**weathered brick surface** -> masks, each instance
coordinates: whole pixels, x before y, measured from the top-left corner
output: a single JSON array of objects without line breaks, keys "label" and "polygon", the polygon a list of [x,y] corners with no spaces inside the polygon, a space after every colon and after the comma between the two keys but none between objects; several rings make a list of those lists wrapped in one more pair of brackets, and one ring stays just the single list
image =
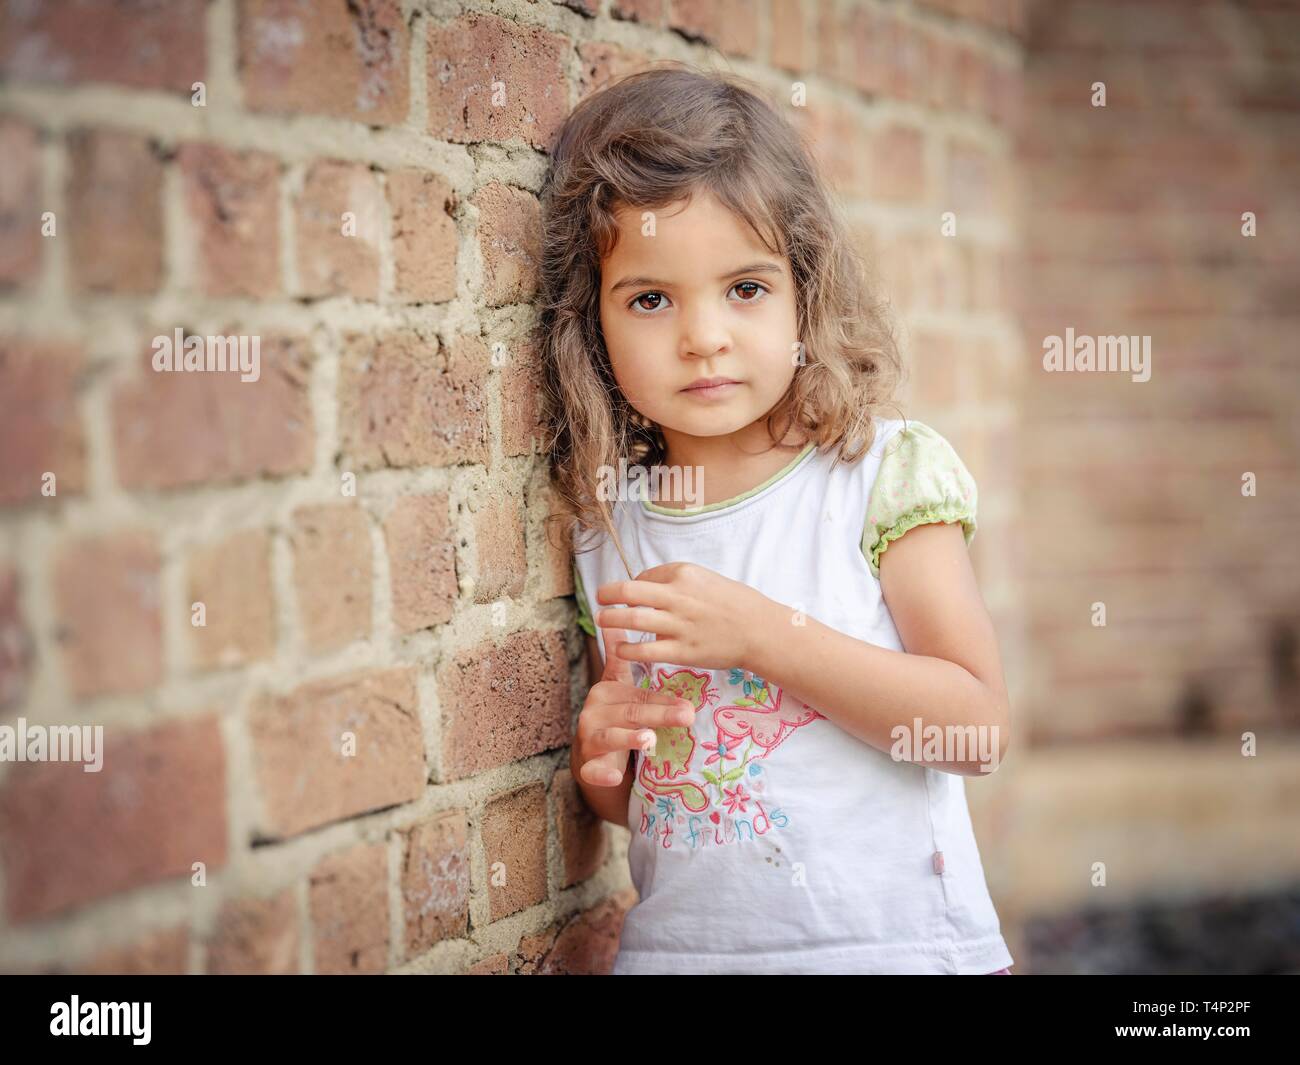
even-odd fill
[{"label": "weathered brick surface", "polygon": [[454,21],[430,26],[428,52],[429,134],[439,139],[457,143],[520,141],[539,150],[549,144],[569,105],[564,59],[569,41],[538,27],[519,25],[494,15],[470,14]]},{"label": "weathered brick surface", "polygon": [[387,890],[387,846],[381,843],[357,845],[323,859],[310,874],[309,896],[314,942],[315,972],[319,974],[378,974],[386,970],[390,939]]},{"label": "weathered brick surface", "polygon": [[540,235],[540,205],[533,194],[496,182],[477,190],[470,202],[479,210],[478,243],[483,265],[483,299],[490,306],[527,301],[536,295],[541,254]]},{"label": "weathered brick surface", "polygon": [[70,243],[69,266],[74,284],[85,292],[137,295],[155,292],[162,280],[163,256],[163,225],[162,202],[163,162],[146,136],[114,130],[76,129],[67,136],[68,171],[67,206],[58,228]]},{"label": "weathered brick surface", "polygon": [[287,0],[238,0],[239,68],[247,107],[261,111],[319,113],[378,126],[396,125],[404,119],[408,108],[409,32],[398,0],[320,0],[311,4]]},{"label": "weathered brick surface", "polygon": [[78,347],[6,335],[0,338],[0,456],[0,506],[24,503],[57,503],[59,497],[82,493],[86,486],[86,438],[77,395],[84,363]]},{"label": "weathered brick surface", "polygon": [[485,805],[482,828],[492,920],[503,917],[544,901],[547,891],[546,860],[547,823],[545,787],[537,782],[491,798]]},{"label": "weathered brick surface", "polygon": [[160,601],[160,556],[155,536],[145,531],[129,530],[115,533],[71,540],[59,546],[54,562],[52,585],[62,663],[70,690],[77,697],[144,691],[156,685],[162,677],[162,605]]},{"label": "weathered brick surface", "polygon": [[552,784],[556,813],[556,827],[564,863],[564,875],[560,888],[566,888],[591,877],[601,868],[608,854],[608,839],[603,827],[604,823],[587,805],[570,771],[566,768],[557,771]]},{"label": "weathered brick surface", "polygon": [[24,620],[20,599],[20,582],[16,569],[11,565],[0,561],[0,711],[20,704],[24,697],[33,665],[34,653],[30,631]]},{"label": "weathered brick surface", "polygon": [[346,338],[340,371],[339,413],[343,468],[350,470],[427,465],[443,466],[487,460],[487,417],[485,389],[490,362],[489,351],[478,337],[457,336],[445,347],[434,337],[425,337],[412,332],[394,332],[377,337],[353,333]]},{"label": "weathered brick surface", "polygon": [[413,168],[392,170],[387,176],[387,198],[392,217],[393,258],[396,290],[399,296],[414,302],[442,302],[455,298],[457,282],[458,233],[454,213],[457,202],[450,185],[436,174]]},{"label": "weathered brick surface", "polygon": [[194,269],[202,290],[209,295],[264,299],[279,294],[279,180],[282,168],[274,156],[260,152],[235,152],[213,144],[186,144],[177,153],[184,182],[187,211],[197,235]]},{"label": "weathered brick surface", "polygon": [[504,637],[499,643],[488,641],[459,653],[438,671],[437,682],[444,715],[443,767],[448,779],[457,779],[567,744],[570,732],[570,715],[567,654],[559,632],[521,632]]},{"label": "weathered brick surface", "polygon": [[187,927],[179,926],[147,934],[129,945],[102,950],[85,961],[63,963],[53,968],[55,974],[74,973],[81,975],[183,975],[188,973],[188,949],[190,937]]},{"label": "weathered brick surface", "polygon": [[[229,370],[163,371],[153,369],[154,341],[150,338],[135,372],[120,383],[110,399],[113,445],[119,483],[127,489],[172,489],[206,483],[302,473],[310,468],[314,443],[314,427],[308,392],[312,360],[311,346],[305,338],[255,334],[231,324],[215,336],[234,338],[247,335],[250,355],[253,335],[259,335],[259,377],[245,381],[241,372]],[[174,327],[160,326],[158,336],[174,337]]]},{"label": "weathered brick surface", "polygon": [[418,956],[442,940],[465,936],[469,918],[470,860],[467,843],[468,827],[464,811],[451,811],[403,832],[401,886],[406,957]]},{"label": "weathered brick surface", "polygon": [[6,286],[30,285],[39,276],[42,254],[41,216],[42,210],[40,140],[38,130],[25,122],[8,116],[0,116],[0,156],[6,163],[0,180],[0,291]]},{"label": "weathered brick surface", "polygon": [[452,539],[446,494],[439,493],[427,496],[408,496],[397,500],[385,521],[384,528],[389,564],[393,619],[398,632],[407,633],[441,624],[451,619],[459,592],[455,564],[455,547]]},{"label": "weathered brick surface", "polygon": [[86,773],[81,762],[29,762],[13,768],[0,791],[0,849],[5,871],[5,914],[14,923],[47,917],[75,906],[144,885],[193,875],[193,863],[202,862],[209,879],[226,864],[229,846],[226,813],[226,755],[216,717],[209,715],[193,720],[171,722],[134,733],[111,726],[103,730],[102,770]]},{"label": "weathered brick surface", "polygon": [[[263,530],[244,530],[213,544],[197,548],[189,558],[187,595],[183,607],[190,620],[189,628],[195,664],[207,668],[232,666],[267,658],[275,652],[275,610],[271,572],[271,545],[268,533]],[[203,626],[193,625],[195,603],[203,604]]]},{"label": "weathered brick surface", "polygon": [[248,897],[227,900],[221,908],[214,931],[207,945],[208,953],[207,972],[214,974],[258,974],[269,975],[292,974],[300,971],[298,956],[300,938],[298,907],[295,889],[289,887],[268,898]]},{"label": "weathered brick surface", "polygon": [[7,4],[0,12],[0,72],[5,78],[23,81],[64,83],[105,82],[137,88],[190,93],[192,83],[206,79],[206,0],[173,0],[167,3]]},{"label": "weathered brick surface", "polygon": [[419,721],[414,671],[405,667],[313,681],[281,696],[263,695],[251,710],[248,727],[254,755],[255,779],[262,808],[261,829],[265,835],[283,839],[329,823],[413,800],[421,794],[426,777],[423,739]]},{"label": "weathered brick surface", "polygon": [[518,948],[519,961],[517,973],[533,975],[609,975],[612,971],[624,918],[636,899],[635,891],[629,890],[614,895],[588,910],[553,924],[542,933],[523,937]]},{"label": "weathered brick surface", "polygon": [[527,571],[526,547],[522,512],[515,500],[507,500],[489,502],[475,515],[474,529],[478,552],[474,598],[475,602],[484,603],[517,597],[522,594]]},{"label": "weathered brick surface", "polygon": [[306,173],[296,207],[297,244],[296,248],[300,295],[312,297],[349,296],[374,301],[378,296],[380,270],[379,249],[386,211],[378,177],[366,164],[323,160],[313,165]]},{"label": "weathered brick surface", "polygon": [[372,550],[369,521],[364,510],[355,503],[330,503],[299,507],[293,512],[291,534],[294,582],[300,622],[310,649],[317,652],[332,650],[368,636],[371,630],[372,574]]}]

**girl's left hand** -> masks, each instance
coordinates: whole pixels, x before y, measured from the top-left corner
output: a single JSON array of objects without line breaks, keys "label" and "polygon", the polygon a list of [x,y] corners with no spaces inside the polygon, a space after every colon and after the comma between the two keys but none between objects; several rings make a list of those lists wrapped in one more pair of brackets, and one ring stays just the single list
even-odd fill
[{"label": "girl's left hand", "polygon": [[694,563],[671,562],[645,570],[634,580],[613,581],[598,587],[596,598],[600,604],[628,604],[624,607],[611,606],[597,612],[596,625],[653,633],[657,639],[643,643],[621,643],[614,649],[618,657],[641,662],[662,662],[708,669],[748,668],[753,650],[753,636],[763,622],[761,617],[774,603],[749,586]]}]

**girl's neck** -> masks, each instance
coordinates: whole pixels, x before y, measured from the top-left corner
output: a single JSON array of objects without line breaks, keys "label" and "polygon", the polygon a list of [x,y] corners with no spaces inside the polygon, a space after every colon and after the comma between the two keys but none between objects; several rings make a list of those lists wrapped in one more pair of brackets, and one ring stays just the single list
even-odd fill
[{"label": "girl's neck", "polygon": [[[697,467],[702,473],[702,499],[692,501],[690,505],[708,505],[732,498],[762,484],[790,463],[799,450],[809,442],[809,436],[793,425],[782,441],[783,447],[773,446],[764,420],[735,433],[716,437],[690,437],[665,430],[666,450],[665,465],[672,467]],[[656,505],[683,510],[688,504],[681,500],[659,500]]]}]

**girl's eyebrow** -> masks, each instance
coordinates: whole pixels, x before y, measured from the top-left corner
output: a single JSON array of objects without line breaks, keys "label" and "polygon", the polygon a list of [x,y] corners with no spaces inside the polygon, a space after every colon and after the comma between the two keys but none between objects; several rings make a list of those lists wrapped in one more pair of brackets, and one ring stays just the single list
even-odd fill
[{"label": "girl's eyebrow", "polygon": [[[782,267],[770,261],[760,261],[730,270],[717,278],[719,282],[729,277],[744,273],[764,273],[783,274]],[[646,286],[671,287],[673,283],[644,276],[633,276],[624,278],[613,285],[609,291],[611,295],[623,289]]]}]

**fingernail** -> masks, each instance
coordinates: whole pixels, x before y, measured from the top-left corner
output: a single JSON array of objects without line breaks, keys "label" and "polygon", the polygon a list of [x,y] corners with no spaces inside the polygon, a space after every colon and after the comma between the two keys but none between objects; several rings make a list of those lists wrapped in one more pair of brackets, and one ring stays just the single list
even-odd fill
[{"label": "fingernail", "polygon": [[638,737],[641,749],[646,753],[652,752],[656,744],[656,734],[652,732],[640,734]]}]

